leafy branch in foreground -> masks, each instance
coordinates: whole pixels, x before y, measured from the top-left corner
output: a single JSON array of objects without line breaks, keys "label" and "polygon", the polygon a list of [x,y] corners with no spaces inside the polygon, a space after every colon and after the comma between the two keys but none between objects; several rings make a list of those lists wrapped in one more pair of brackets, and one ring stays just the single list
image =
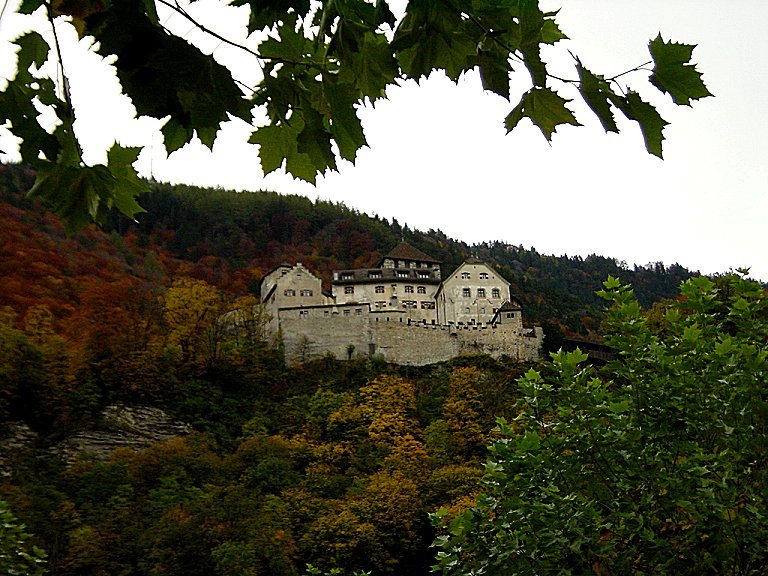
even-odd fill
[{"label": "leafy branch in foreground", "polygon": [[498,420],[497,439],[491,447],[484,480],[484,493],[470,509],[450,520],[442,511],[432,518],[443,531],[434,544],[438,548],[436,569],[446,575],[623,574],[764,574],[768,563],[768,529],[765,486],[768,479],[768,397],[765,386],[768,369],[768,295],[760,285],[736,275],[711,280],[702,276],[683,283],[680,299],[668,305],[656,325],[644,316],[631,289],[610,278],[602,295],[612,303],[607,341],[617,356],[601,373],[583,364],[587,357],[579,351],[554,353],[552,370],[530,371],[519,382],[518,416],[512,421]]},{"label": "leafy branch in foreground", "polygon": [[[607,78],[589,70],[576,58],[577,79],[568,80],[552,76],[541,56],[541,47],[568,39],[556,22],[556,12],[542,12],[537,0],[408,1],[398,22],[385,0],[288,0],[232,0],[224,4],[249,7],[248,34],[262,39],[256,50],[249,48],[245,39],[227,39],[196,18],[178,0],[81,0],[70,2],[23,0],[18,11],[26,15],[45,10],[52,24],[68,20],[81,36],[95,38],[94,51],[112,59],[124,93],[131,99],[139,115],[165,119],[162,131],[169,154],[196,137],[210,148],[222,123],[234,117],[252,123],[254,107],[267,112],[268,124],[254,128],[249,142],[259,145],[262,168],[266,174],[282,167],[294,176],[314,183],[317,174],[337,167],[338,157],[352,162],[366,141],[357,111],[361,103],[384,97],[386,88],[406,79],[419,79],[441,69],[454,81],[467,71],[477,68],[484,88],[511,101],[510,84],[514,61],[527,70],[532,85],[512,107],[504,122],[509,132],[527,117],[549,141],[560,124],[580,125],[560,91],[585,101],[607,131],[619,131],[614,115],[617,111],[640,125],[648,152],[661,157],[664,121],[655,108],[619,81],[626,73]],[[36,192],[52,200],[73,231],[102,217],[113,205],[131,217],[139,210],[134,198],[140,191],[129,151],[118,148],[107,166],[85,166],[80,154],[79,138],[88,138],[75,132],[76,105],[69,97],[64,66],[53,34],[52,46],[36,31],[15,40],[18,51],[17,74],[0,94],[0,123],[21,141],[21,158],[41,170]],[[648,81],[680,105],[710,95],[691,59],[694,46],[667,42],[659,36],[649,44],[653,65]],[[208,36],[237,47],[264,72],[256,86],[244,86],[235,73],[182,38],[169,33],[158,16],[158,6],[179,14]],[[40,105],[59,118],[53,132],[39,122]],[[46,76],[41,70],[45,61],[54,61],[60,73]],[[644,64],[629,71],[646,71]]]}]

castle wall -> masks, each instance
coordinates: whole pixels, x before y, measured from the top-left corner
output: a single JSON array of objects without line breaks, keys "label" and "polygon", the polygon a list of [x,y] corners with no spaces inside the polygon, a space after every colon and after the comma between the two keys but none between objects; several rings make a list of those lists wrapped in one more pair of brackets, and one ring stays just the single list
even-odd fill
[{"label": "castle wall", "polygon": [[379,355],[389,362],[407,365],[422,365],[449,360],[459,355],[471,355],[486,354],[496,358],[505,355],[522,360],[540,359],[544,331],[540,328],[521,330],[514,326],[447,326],[409,322],[399,314],[368,314],[362,316],[340,317],[281,318],[286,360],[290,362],[303,362],[330,353],[341,359],[347,358],[350,346],[354,346],[353,355]]}]

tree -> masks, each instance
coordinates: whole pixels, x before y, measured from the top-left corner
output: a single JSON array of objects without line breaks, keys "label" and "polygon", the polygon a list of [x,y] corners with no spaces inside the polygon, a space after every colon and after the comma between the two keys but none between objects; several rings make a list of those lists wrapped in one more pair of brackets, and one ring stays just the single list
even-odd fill
[{"label": "tree", "polygon": [[614,303],[609,315],[607,341],[617,356],[602,374],[583,364],[586,356],[579,351],[553,354],[553,369],[547,377],[532,369],[520,381],[518,416],[511,422],[499,420],[498,439],[491,447],[482,494],[473,506],[447,523],[446,530],[438,539],[437,568],[444,574],[639,574],[764,574],[768,564],[768,531],[766,521],[768,466],[768,397],[765,386],[768,369],[768,293],[758,284],[734,275],[716,279],[694,278],[681,285],[681,299],[668,304],[660,327],[648,322],[629,288],[610,278],[602,295]]},{"label": "tree", "polygon": [[163,310],[168,328],[170,343],[179,348],[182,364],[202,362],[205,367],[213,367],[219,359],[225,326],[221,318],[225,308],[222,296],[216,288],[203,281],[185,277],[181,277],[176,279],[165,295],[163,301]]},{"label": "tree", "polygon": [[0,532],[0,572],[9,575],[41,576],[45,573],[46,553],[36,546],[32,546],[28,543],[30,536],[25,531],[25,525],[20,523],[10,510],[5,502],[0,499],[0,524],[2,528]]},{"label": "tree", "polygon": [[[17,73],[0,94],[0,121],[20,142],[21,157],[38,169],[32,194],[48,199],[73,231],[92,221],[102,222],[113,206],[131,217],[142,209],[134,198],[145,189],[132,166],[140,150],[113,145],[106,165],[85,164],[75,121],[78,103],[70,88],[55,25],[67,20],[96,53],[112,60],[124,93],[130,97],[139,115],[167,119],[162,130],[169,154],[196,136],[211,148],[221,123],[234,116],[252,124],[254,108],[266,113],[267,123],[254,128],[249,142],[260,145],[261,165],[266,174],[283,166],[290,174],[314,183],[317,173],[335,169],[338,157],[352,162],[366,141],[355,106],[384,97],[386,88],[406,79],[418,79],[440,69],[455,81],[465,72],[478,68],[484,88],[510,100],[510,112],[504,120],[508,132],[528,117],[549,141],[559,124],[580,125],[568,106],[569,98],[581,98],[598,117],[605,131],[619,131],[614,115],[617,111],[640,125],[648,152],[661,157],[665,121],[654,107],[622,83],[627,72],[649,73],[649,82],[681,106],[710,95],[691,59],[694,46],[664,41],[660,35],[650,42],[650,61],[610,78],[591,71],[574,55],[575,77],[567,80],[551,74],[541,56],[541,46],[567,39],[556,23],[556,12],[543,12],[536,0],[408,1],[399,20],[392,14],[386,0],[288,0],[229,0],[231,7],[249,7],[248,39],[224,38],[193,16],[181,2],[165,0],[22,0],[19,13],[44,15],[54,32],[46,37],[32,31],[17,39]],[[205,34],[238,48],[264,72],[253,87],[240,82],[229,68],[165,28],[157,10],[176,12]],[[514,63],[530,74],[530,87],[515,104],[509,88]],[[48,130],[50,115],[39,115],[40,107],[56,117],[53,131]]]}]

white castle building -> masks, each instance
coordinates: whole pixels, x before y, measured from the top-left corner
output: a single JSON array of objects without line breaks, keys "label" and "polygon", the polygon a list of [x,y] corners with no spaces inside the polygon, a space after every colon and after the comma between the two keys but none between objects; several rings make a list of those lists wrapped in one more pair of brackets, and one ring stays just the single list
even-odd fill
[{"label": "white castle building", "polygon": [[271,318],[270,329],[273,335],[282,337],[287,359],[300,362],[328,354],[343,358],[361,354],[382,356],[385,360],[399,364],[421,365],[447,360],[458,355],[483,354],[499,357],[506,355],[523,361],[540,358],[543,335],[541,327],[524,327],[520,303],[511,295],[508,282],[486,263],[470,257],[446,278],[442,278],[440,262],[408,244],[402,243],[384,256],[377,267],[333,271],[332,293],[322,291],[322,280],[301,264],[278,266],[263,277],[261,284],[261,300]]}]

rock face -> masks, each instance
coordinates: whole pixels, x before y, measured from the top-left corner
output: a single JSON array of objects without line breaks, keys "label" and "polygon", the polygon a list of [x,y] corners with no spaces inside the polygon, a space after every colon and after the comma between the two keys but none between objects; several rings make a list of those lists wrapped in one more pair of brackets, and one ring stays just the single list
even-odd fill
[{"label": "rock face", "polygon": [[115,450],[119,448],[143,449],[157,442],[167,441],[176,436],[189,434],[192,430],[188,425],[173,420],[163,411],[156,408],[119,405],[110,405],[102,412],[99,424],[95,429],[83,431],[69,437],[54,447],[54,452],[68,462],[84,458],[104,460]]},{"label": "rock face", "polygon": [[6,478],[11,476],[11,472],[16,466],[17,462],[29,456],[32,452],[38,437],[36,433],[24,422],[6,422],[0,426],[0,478]]}]

